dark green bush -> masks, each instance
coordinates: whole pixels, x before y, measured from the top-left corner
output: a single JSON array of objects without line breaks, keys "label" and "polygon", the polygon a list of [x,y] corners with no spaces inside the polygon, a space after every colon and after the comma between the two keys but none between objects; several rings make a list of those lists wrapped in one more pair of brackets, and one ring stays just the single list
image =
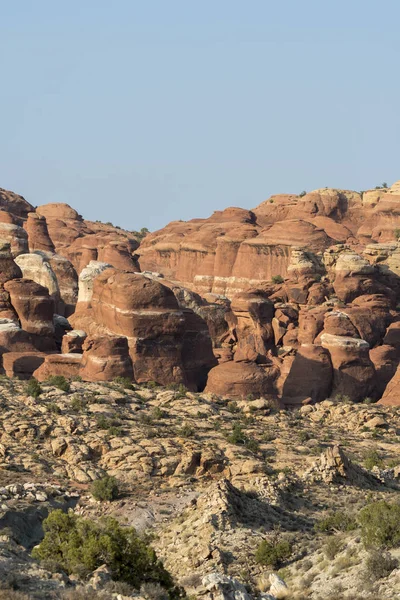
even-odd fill
[{"label": "dark green bush", "polygon": [[387,577],[392,571],[398,567],[399,563],[389,552],[381,549],[375,549],[370,552],[366,560],[365,566],[366,566],[367,577],[374,582],[380,579]]},{"label": "dark green bush", "polygon": [[375,466],[380,467],[378,468],[383,468],[384,464],[384,462],[382,456],[375,450],[370,450],[365,454],[364,459],[364,465],[366,469],[370,470]]},{"label": "dark green bush", "polygon": [[232,433],[227,436],[227,441],[233,444],[239,445],[242,444],[244,445],[246,441],[246,436],[240,423],[235,423],[232,429]]},{"label": "dark green bush", "polygon": [[25,389],[27,395],[31,396],[35,398],[38,398],[42,392],[42,389],[39,383],[35,378],[31,378],[28,382]]},{"label": "dark green bush", "polygon": [[184,424],[178,431],[177,433],[182,437],[187,438],[193,437],[195,434],[195,430],[188,424]]},{"label": "dark green bush", "polygon": [[364,544],[367,548],[392,548],[400,546],[400,504],[391,504],[383,500],[371,504],[363,508],[358,515],[358,520],[361,526],[361,537]]},{"label": "dark green bush", "polygon": [[272,277],[272,282],[275,284],[280,284],[284,282],[284,278],[280,275],[276,275]]},{"label": "dark green bush", "polygon": [[112,501],[118,497],[119,490],[117,482],[115,478],[107,475],[102,478],[94,481],[91,486],[91,492],[93,496],[96,500],[103,501]]},{"label": "dark green bush", "polygon": [[148,546],[137,534],[134,528],[122,528],[115,519],[107,517],[97,522],[79,517],[71,512],[66,514],[59,510],[55,510],[44,520],[43,525],[45,535],[43,541],[32,552],[33,557],[42,561],[51,560],[56,561],[60,569],[70,574],[85,577],[101,565],[106,564],[110,571],[114,580],[128,583],[139,589],[142,584],[149,583],[159,584],[168,591],[168,596],[171,600],[185,597],[183,592],[175,586],[171,577],[157,557],[153,549]]},{"label": "dark green bush", "polygon": [[278,567],[291,556],[292,552],[291,544],[286,540],[277,540],[279,539],[270,541],[264,540],[259,544],[255,554],[256,562],[264,566],[270,566],[274,568]]},{"label": "dark green bush", "polygon": [[55,376],[51,376],[46,380],[46,384],[54,386],[63,391],[68,392],[70,391],[70,384],[64,376],[60,375],[53,375]]},{"label": "dark green bush", "polygon": [[318,532],[331,532],[340,531],[342,532],[351,531],[357,528],[357,524],[355,518],[348,514],[340,511],[335,511],[327,516],[322,518],[314,524],[314,530]]},{"label": "dark green bush", "polygon": [[118,377],[114,379],[113,382],[120,385],[125,389],[132,390],[134,389],[134,387],[131,380],[128,378],[122,377]]},{"label": "dark green bush", "polygon": [[338,553],[342,550],[342,544],[341,540],[337,537],[335,536],[331,536],[333,537],[329,537],[323,547],[323,551],[325,555],[329,560],[333,560]]}]

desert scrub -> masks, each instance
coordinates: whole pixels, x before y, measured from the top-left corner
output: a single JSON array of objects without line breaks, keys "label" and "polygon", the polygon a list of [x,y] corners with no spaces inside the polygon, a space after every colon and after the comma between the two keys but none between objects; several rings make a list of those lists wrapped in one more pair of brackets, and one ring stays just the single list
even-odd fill
[{"label": "desert scrub", "polygon": [[361,510],[358,515],[358,521],[361,526],[361,538],[366,548],[394,548],[400,546],[400,504],[395,503],[391,504],[383,500],[368,505]]},{"label": "desert scrub", "polygon": [[259,545],[255,554],[255,559],[258,564],[265,566],[270,566],[274,568],[278,567],[288,559],[289,559],[292,553],[292,548],[290,542],[287,540],[278,539],[269,540],[263,540]]},{"label": "desert scrub", "polygon": [[378,451],[374,449],[375,450],[369,450],[364,456],[364,467],[369,470],[376,466],[380,468],[384,468],[384,462],[382,457],[378,452]]},{"label": "desert scrub", "polygon": [[321,532],[332,533],[340,531],[343,532],[355,530],[357,527],[357,523],[354,517],[348,514],[338,510],[322,518],[314,524],[314,530],[317,532]]},{"label": "desert scrub", "polygon": [[86,577],[97,568],[104,564],[110,569],[113,579],[117,581],[123,581],[139,589],[143,583],[151,583],[160,584],[168,593],[168,598],[172,600],[184,597],[184,592],[175,586],[172,578],[158,559],[153,549],[148,546],[138,535],[134,528],[120,526],[114,518],[104,518],[97,522],[79,517],[71,512],[66,514],[59,510],[53,510],[43,522],[43,527],[45,534],[43,541],[32,551],[32,556],[41,561],[50,560],[57,563],[60,570],[82,577]]},{"label": "desert scrub", "polygon": [[258,442],[254,438],[250,437],[245,433],[241,424],[239,423],[235,423],[232,429],[232,432],[226,436],[227,441],[233,444],[238,445],[243,445],[249,450],[254,453],[258,453],[260,448]]},{"label": "desert scrub", "polygon": [[272,280],[272,283],[277,284],[282,284],[284,281],[283,277],[280,275],[274,275],[271,280]]},{"label": "desert scrub", "polygon": [[399,563],[390,553],[381,549],[375,549],[370,552],[365,562],[366,571],[366,575],[368,579],[374,582],[380,579],[387,577],[394,569],[398,567]]},{"label": "desert scrub", "polygon": [[114,383],[121,386],[121,387],[125,389],[132,390],[134,389],[134,387],[131,380],[128,378],[122,377],[118,377],[114,379],[113,382]]},{"label": "desert scrub", "polygon": [[181,437],[188,438],[192,437],[195,435],[195,431],[189,424],[185,423],[181,428],[177,430],[177,434]]},{"label": "desert scrub", "polygon": [[27,395],[31,396],[35,398],[38,398],[42,392],[42,389],[39,383],[35,378],[31,378],[26,385],[25,391]]},{"label": "desert scrub", "polygon": [[48,385],[52,385],[65,392],[69,392],[70,390],[70,384],[64,376],[60,375],[49,376],[45,383]]},{"label": "desert scrub", "polygon": [[101,501],[111,501],[117,498],[119,493],[118,483],[114,477],[106,475],[104,477],[94,481],[91,486],[90,490],[92,495],[96,500]]},{"label": "desert scrub", "polygon": [[342,550],[342,542],[338,537],[334,536],[329,538],[328,539],[322,548],[323,552],[327,559],[332,560],[333,560],[338,553]]}]

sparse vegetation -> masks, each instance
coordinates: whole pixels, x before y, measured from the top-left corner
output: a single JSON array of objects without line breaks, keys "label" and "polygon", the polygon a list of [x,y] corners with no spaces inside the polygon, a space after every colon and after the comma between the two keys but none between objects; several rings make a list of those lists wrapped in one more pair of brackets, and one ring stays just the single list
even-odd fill
[{"label": "sparse vegetation", "polygon": [[69,392],[70,390],[70,384],[68,381],[64,376],[60,375],[52,375],[54,376],[50,376],[46,381],[46,384],[54,386],[61,390],[65,392]]},{"label": "sparse vegetation", "polygon": [[332,560],[336,557],[337,554],[341,551],[343,546],[342,542],[340,538],[336,536],[333,536],[328,538],[323,547],[323,551],[327,559]]},{"label": "sparse vegetation", "polygon": [[94,498],[99,501],[110,501],[114,500],[118,497],[119,491],[118,483],[114,477],[106,475],[102,478],[94,481],[91,486],[90,490]]},{"label": "sparse vegetation", "polygon": [[27,395],[31,396],[34,398],[38,398],[42,392],[42,389],[39,383],[35,378],[31,378],[27,384],[25,390]]},{"label": "sparse vegetation", "polygon": [[393,557],[390,553],[382,549],[374,549],[369,554],[366,560],[365,566],[366,566],[366,577],[374,582],[380,579],[387,577],[399,564],[398,560]]},{"label": "sparse vegetation", "polygon": [[365,454],[364,459],[364,465],[366,469],[370,470],[374,467],[376,466],[380,468],[383,468],[384,464],[383,458],[382,457],[378,452],[377,450],[370,450]]},{"label": "sparse vegetation", "polygon": [[314,527],[315,531],[320,532],[332,533],[337,532],[345,532],[355,530],[357,527],[357,523],[355,518],[348,514],[343,511],[335,511],[327,516],[322,518],[315,523]]},{"label": "sparse vegetation", "polygon": [[272,276],[272,283],[277,284],[282,284],[284,282],[284,278],[280,275],[276,275]]},{"label": "sparse vegetation", "polygon": [[292,553],[292,547],[288,540],[279,539],[278,535],[272,540],[263,540],[259,545],[256,551],[255,558],[256,562],[264,566],[269,566],[276,568],[289,559]]},{"label": "sparse vegetation", "polygon": [[56,562],[60,569],[68,573],[84,577],[101,565],[105,564],[110,569],[113,579],[123,581],[132,585],[138,590],[143,583],[152,583],[161,585],[167,592],[170,599],[184,598],[184,593],[175,586],[171,577],[157,557],[154,551],[139,537],[134,529],[121,527],[115,519],[105,518],[97,522],[79,517],[70,512],[67,514],[55,509],[44,521],[43,526],[45,534],[43,541],[32,552],[33,556],[42,561],[50,560]]},{"label": "sparse vegetation", "polygon": [[395,503],[391,504],[383,500],[370,504],[361,510],[358,516],[358,520],[361,526],[361,537],[364,544],[367,548],[383,548],[388,549],[400,546],[400,504]]}]

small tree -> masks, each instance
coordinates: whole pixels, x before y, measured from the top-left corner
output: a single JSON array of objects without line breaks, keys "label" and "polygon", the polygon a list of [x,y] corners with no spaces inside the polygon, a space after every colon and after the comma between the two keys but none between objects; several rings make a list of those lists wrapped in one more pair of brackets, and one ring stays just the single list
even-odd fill
[{"label": "small tree", "polygon": [[256,551],[255,556],[256,562],[264,566],[270,566],[274,568],[280,567],[280,565],[292,555],[292,548],[290,542],[286,540],[281,540],[277,537],[274,539],[270,540],[263,540],[259,545]]},{"label": "small tree", "polygon": [[42,561],[50,561],[69,574],[75,574],[84,578],[100,566],[104,564],[110,569],[113,579],[117,581],[123,581],[139,589],[142,584],[147,583],[160,584],[168,593],[168,597],[172,600],[185,597],[184,592],[175,586],[172,578],[158,559],[153,549],[146,544],[138,535],[134,528],[122,528],[115,519],[108,517],[97,522],[79,517],[72,512],[64,513],[60,510],[53,510],[43,522],[45,535],[43,540],[32,552],[33,557]]},{"label": "small tree", "polygon": [[119,493],[119,490],[117,482],[115,478],[107,475],[102,478],[94,481],[91,486],[91,492],[94,498],[99,501],[111,501],[117,498]]},{"label": "small tree", "polygon": [[26,394],[35,398],[38,398],[42,392],[42,389],[39,383],[35,378],[31,378],[27,384],[26,387]]},{"label": "small tree", "polygon": [[392,548],[400,546],[400,504],[390,504],[383,500],[371,504],[362,509],[358,516],[358,520],[361,526],[361,537],[364,544],[367,548]]}]

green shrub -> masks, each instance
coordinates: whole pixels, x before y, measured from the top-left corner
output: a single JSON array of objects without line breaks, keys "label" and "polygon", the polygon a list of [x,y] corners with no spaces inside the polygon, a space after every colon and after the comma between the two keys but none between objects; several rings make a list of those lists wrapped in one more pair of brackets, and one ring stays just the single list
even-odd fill
[{"label": "green shrub", "polygon": [[101,501],[111,501],[117,498],[119,493],[119,490],[117,482],[115,478],[107,475],[102,478],[97,480],[92,483],[90,491],[95,499]]},{"label": "green shrub", "polygon": [[35,398],[38,398],[42,392],[42,389],[39,383],[35,378],[31,378],[27,384],[25,390],[27,395],[31,396]]},{"label": "green shrub", "polygon": [[178,431],[178,435],[182,436],[180,437],[188,438],[193,437],[195,433],[194,429],[188,424],[184,424]]},{"label": "green shrub", "polygon": [[394,569],[398,567],[399,563],[390,553],[381,549],[375,549],[370,552],[366,560],[366,568],[368,579],[375,581],[387,577]]},{"label": "green shrub", "polygon": [[329,537],[323,547],[323,551],[325,555],[329,560],[333,560],[337,554],[341,551],[342,547],[342,543],[340,539],[335,536],[331,536],[333,537]]},{"label": "green shrub", "polygon": [[286,540],[277,540],[279,539],[271,541],[263,540],[259,545],[256,551],[255,556],[256,562],[264,566],[270,566],[274,568],[278,567],[291,556],[292,552],[291,544]]},{"label": "green shrub", "polygon": [[318,532],[331,532],[340,531],[342,532],[351,531],[357,528],[357,524],[355,519],[351,516],[345,513],[340,511],[336,511],[323,518],[316,522],[314,526],[314,530]]},{"label": "green shrub", "polygon": [[274,275],[272,278],[272,282],[275,284],[282,284],[284,281],[283,277],[280,275]]},{"label": "green shrub", "polygon": [[43,541],[32,552],[33,557],[42,561],[51,560],[56,561],[60,568],[68,573],[84,577],[100,566],[104,564],[110,569],[113,579],[117,581],[124,581],[139,589],[143,583],[157,583],[167,590],[169,599],[175,599],[184,597],[184,593],[179,589],[175,587],[171,577],[157,557],[153,549],[140,539],[134,528],[122,528],[115,519],[107,517],[97,522],[79,517],[71,512],[66,514],[59,510],[55,510],[44,520],[43,525],[45,535]]},{"label": "green shrub", "polygon": [[86,410],[88,404],[88,400],[84,398],[78,397],[80,396],[76,396],[72,398],[70,405],[72,411],[77,412],[82,412]]},{"label": "green shrub", "polygon": [[400,239],[400,230],[399,228],[395,228],[397,229],[394,229],[394,236],[397,241],[399,241]]},{"label": "green shrub", "polygon": [[134,389],[134,387],[131,380],[128,378],[122,377],[118,377],[114,379],[113,382],[120,385],[125,389],[132,390]]},{"label": "green shrub", "polygon": [[55,376],[51,376],[46,380],[46,384],[54,386],[63,391],[68,392],[70,391],[70,384],[64,376],[60,375],[53,375]]},{"label": "green shrub", "polygon": [[47,407],[46,407],[49,412],[56,414],[61,414],[61,410],[59,406],[54,402],[51,402],[47,404]]},{"label": "green shrub", "polygon": [[392,548],[400,546],[400,504],[390,504],[383,500],[371,504],[365,507],[359,512],[358,519],[361,526],[361,538],[366,548]]},{"label": "green shrub", "polygon": [[366,469],[370,470],[375,466],[381,468],[384,466],[384,462],[380,454],[375,450],[370,450],[365,454],[364,459],[364,465]]},{"label": "green shrub", "polygon": [[246,436],[240,423],[235,423],[232,430],[231,434],[227,436],[227,441],[233,444],[239,445],[242,444],[244,445],[246,441]]}]

